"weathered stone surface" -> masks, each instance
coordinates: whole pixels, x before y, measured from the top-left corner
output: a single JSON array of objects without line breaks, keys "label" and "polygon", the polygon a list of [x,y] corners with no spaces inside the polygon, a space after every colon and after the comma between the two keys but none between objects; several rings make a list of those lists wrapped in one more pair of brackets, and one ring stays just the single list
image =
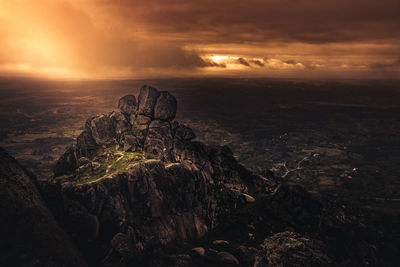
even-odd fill
[{"label": "weathered stone surface", "polygon": [[[162,161],[151,160],[131,166],[125,173],[113,174],[110,178],[82,185],[62,188],[58,194],[66,201],[77,201],[86,208],[88,213],[97,216],[100,225],[99,236],[103,235],[112,229],[129,236],[136,253],[156,247],[164,245],[177,240],[193,240],[203,237],[207,231],[216,225],[220,214],[224,213],[231,207],[240,203],[240,196],[212,181],[214,175],[222,175],[216,173],[212,174],[212,169],[217,167],[203,168],[188,162],[176,163],[165,166]],[[229,170],[230,176],[236,171]],[[244,184],[238,187],[247,187]],[[208,157],[205,153],[204,157]]]},{"label": "weathered stone surface", "polygon": [[132,95],[126,95],[120,99],[118,103],[118,107],[121,111],[122,112],[128,115],[135,114],[137,110],[136,99],[136,97]]},{"label": "weathered stone surface", "polygon": [[132,116],[131,119],[131,124],[132,124],[134,128],[135,126],[136,125],[148,125],[151,121],[151,117],[150,117],[143,115],[138,115],[136,116]]},{"label": "weathered stone surface", "polygon": [[124,138],[124,142],[123,140],[124,148],[123,146],[124,151],[136,151],[140,150],[140,143],[138,139],[135,136],[131,135],[125,135]]},{"label": "weathered stone surface", "polygon": [[146,124],[142,125],[135,125],[130,131],[131,134],[135,136],[138,140],[140,143],[142,147],[143,145],[143,143],[148,134],[149,126]]},{"label": "weathered stone surface", "polygon": [[93,139],[94,139],[97,144],[102,144],[106,142],[110,139],[114,137],[115,137],[115,130],[113,121],[109,116],[105,115],[101,115],[92,119],[90,126]]},{"label": "weathered stone surface", "polygon": [[168,120],[170,121],[174,119],[176,114],[177,108],[177,102],[174,96],[173,96],[168,92],[166,91],[162,91],[164,92],[160,92],[160,94],[155,105],[154,110],[154,118],[160,120]]},{"label": "weathered stone surface", "polygon": [[171,151],[173,147],[173,140],[171,128],[169,123],[164,121],[154,120],[150,123],[147,136],[144,145],[144,151],[156,154],[168,161],[171,161],[172,158]]},{"label": "weathered stone surface", "polygon": [[84,157],[90,158],[95,152],[98,146],[93,138],[91,133],[87,130],[85,130],[77,137],[77,141],[76,143],[75,150],[76,156],[77,158]]},{"label": "weathered stone surface", "polygon": [[145,115],[151,117],[153,117],[154,109],[159,93],[156,89],[150,86],[146,86],[141,87],[140,92],[138,99],[138,114],[141,115]]},{"label": "weathered stone surface", "polygon": [[114,120],[115,130],[116,135],[118,136],[129,130],[131,127],[129,121],[128,121],[126,116],[120,112],[112,112],[110,116],[111,119]]},{"label": "weathered stone surface", "polygon": [[75,148],[71,145],[66,151],[58,160],[54,168],[54,175],[55,177],[60,176],[66,174],[72,174],[76,169],[78,167],[75,152]]}]

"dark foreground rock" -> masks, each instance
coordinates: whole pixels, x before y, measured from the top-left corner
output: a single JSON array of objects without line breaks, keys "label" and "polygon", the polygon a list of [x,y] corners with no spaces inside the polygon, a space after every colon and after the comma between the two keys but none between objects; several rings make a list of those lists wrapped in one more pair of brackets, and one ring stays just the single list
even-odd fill
[{"label": "dark foreground rock", "polygon": [[61,229],[39,194],[34,176],[21,167],[18,163],[0,147],[0,266],[86,266],[85,262],[69,236]]}]

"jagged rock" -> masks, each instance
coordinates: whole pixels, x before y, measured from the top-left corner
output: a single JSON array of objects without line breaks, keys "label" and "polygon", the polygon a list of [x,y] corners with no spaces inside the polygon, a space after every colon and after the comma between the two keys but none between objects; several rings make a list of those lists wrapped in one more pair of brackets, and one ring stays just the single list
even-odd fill
[{"label": "jagged rock", "polygon": [[257,256],[254,265],[255,267],[302,266],[332,266],[332,262],[326,254],[324,246],[322,242],[291,232],[286,231],[281,233],[276,234],[271,237],[265,239]]},{"label": "jagged rock", "polygon": [[166,91],[162,91],[164,92],[160,92],[160,94],[155,105],[154,110],[154,118],[160,120],[168,120],[170,121],[174,119],[176,114],[177,108],[177,102],[174,96],[173,96],[168,92]]},{"label": "jagged rock", "polygon": [[110,118],[114,120],[115,128],[115,133],[118,135],[120,135],[130,129],[130,125],[125,115],[120,112],[112,112],[110,116]]},{"label": "jagged rock", "polygon": [[54,168],[54,175],[55,177],[67,174],[71,174],[76,170],[77,166],[77,162],[75,154],[75,148],[71,145],[66,151],[58,160]]},{"label": "jagged rock", "polygon": [[170,161],[172,160],[172,156],[170,153],[173,147],[173,140],[171,128],[169,123],[163,121],[157,120],[153,120],[149,126],[147,137],[144,144],[144,151],[151,153],[158,154],[160,157]]},{"label": "jagged rock", "polygon": [[135,96],[131,95],[126,95],[120,99],[118,103],[118,107],[121,111],[122,112],[128,115],[134,114],[136,112],[137,108],[136,104],[136,100]]},{"label": "jagged rock", "polygon": [[13,158],[0,147],[0,237],[0,266],[87,266],[78,250],[71,240],[58,224],[44,202],[37,187],[37,182],[35,177],[27,171]]},{"label": "jagged rock", "polygon": [[[63,201],[76,201],[86,207],[88,213],[98,217],[100,227],[99,236],[103,236],[110,231],[117,231],[130,236],[136,253],[167,244],[177,240],[193,240],[201,237],[216,225],[220,215],[239,203],[240,199],[238,195],[210,180],[213,175],[206,170],[186,162],[178,163],[166,167],[162,161],[150,160],[132,165],[126,172],[114,174],[108,178],[78,186],[71,185],[59,188],[58,196],[62,197]],[[133,229],[131,235],[126,232],[129,227]],[[57,186],[46,189],[52,191],[57,190]],[[229,170],[230,175],[234,174],[235,170]],[[66,212],[58,211],[62,214]]]},{"label": "jagged rock", "polygon": [[140,92],[138,99],[138,114],[141,115],[145,115],[151,117],[153,117],[154,109],[159,93],[156,89],[150,86],[146,86],[141,87]]},{"label": "jagged rock", "polygon": [[192,248],[191,251],[195,254],[202,257],[205,256],[205,249],[202,247],[194,247],[196,248]]},{"label": "jagged rock", "polygon": [[114,137],[115,137],[115,130],[114,125],[112,120],[109,116],[105,115],[101,115],[92,119],[90,127],[91,127],[91,131],[93,139],[94,139],[97,144],[102,144],[106,142],[110,139]]},{"label": "jagged rock", "polygon": [[192,129],[189,127],[183,125],[179,125],[176,129],[175,132],[175,136],[180,139],[183,140],[191,140],[195,138],[196,137]]},{"label": "jagged rock", "polygon": [[85,130],[77,137],[77,141],[75,149],[75,151],[77,158],[84,157],[90,158],[95,152],[97,148],[96,142],[93,138],[93,137],[89,131]]}]

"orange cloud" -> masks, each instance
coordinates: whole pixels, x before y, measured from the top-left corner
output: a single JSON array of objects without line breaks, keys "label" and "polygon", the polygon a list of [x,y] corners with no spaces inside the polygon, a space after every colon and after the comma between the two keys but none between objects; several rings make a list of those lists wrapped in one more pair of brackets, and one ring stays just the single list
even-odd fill
[{"label": "orange cloud", "polygon": [[188,0],[183,2],[176,0],[165,1],[123,0],[116,1],[88,0],[0,0],[0,72],[12,72],[69,77],[90,77],[101,78],[212,75],[271,76],[320,77],[384,77],[398,77],[399,70],[393,59],[400,58],[400,2],[395,0],[354,0],[294,1],[258,0],[242,1],[222,0],[217,2],[209,0],[200,1]]}]

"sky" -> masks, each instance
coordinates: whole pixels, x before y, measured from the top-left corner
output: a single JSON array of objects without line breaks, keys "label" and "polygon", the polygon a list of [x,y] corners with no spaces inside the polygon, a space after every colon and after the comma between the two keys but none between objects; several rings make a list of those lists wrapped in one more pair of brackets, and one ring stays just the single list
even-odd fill
[{"label": "sky", "polygon": [[0,0],[0,75],[28,75],[69,78],[131,78],[213,76],[232,77],[283,77],[306,78],[380,78],[395,79],[400,77],[400,0],[199,0]]}]

